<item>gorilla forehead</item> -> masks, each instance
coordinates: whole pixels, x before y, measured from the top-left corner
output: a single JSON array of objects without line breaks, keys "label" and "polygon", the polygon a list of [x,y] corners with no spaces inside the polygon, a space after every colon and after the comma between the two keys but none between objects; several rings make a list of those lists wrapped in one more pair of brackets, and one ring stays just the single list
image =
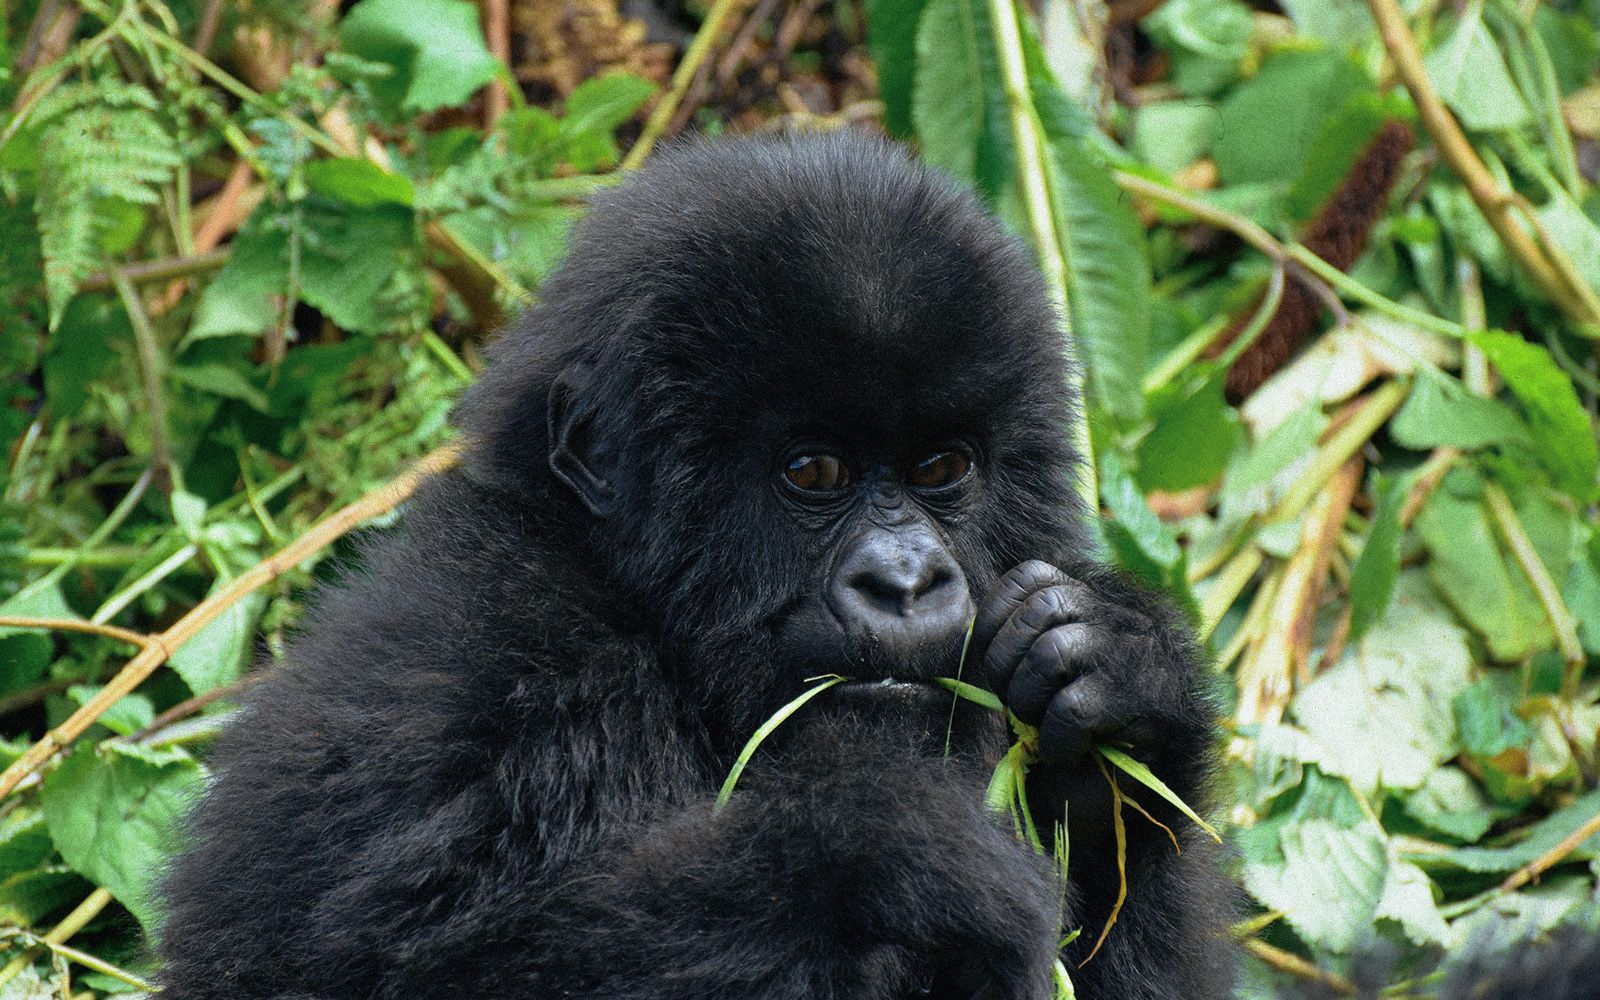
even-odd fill
[{"label": "gorilla forehead", "polygon": [[[703,407],[758,403],[750,412],[826,417],[855,429],[927,428],[1013,407],[1036,413],[1041,394],[1060,397],[1059,364],[1056,327],[1033,268],[1017,242],[1000,231],[971,195],[880,139],[843,133],[808,137],[758,136],[680,147],[652,165],[649,183],[630,184],[604,197],[581,229],[569,268],[549,295],[565,294],[581,279],[592,322],[587,326],[591,359],[603,373],[647,372],[649,381],[628,388],[659,417],[679,413],[690,426],[705,427]],[[607,255],[585,253],[589,246],[605,246]]]}]

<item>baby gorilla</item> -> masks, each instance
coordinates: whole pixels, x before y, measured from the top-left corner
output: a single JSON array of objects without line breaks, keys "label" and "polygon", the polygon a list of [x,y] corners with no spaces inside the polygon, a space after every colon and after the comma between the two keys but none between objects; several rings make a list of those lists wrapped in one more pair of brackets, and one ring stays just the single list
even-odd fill
[{"label": "baby gorilla", "polygon": [[[1127,902],[1103,949],[1079,970],[1119,893],[1110,793],[1090,751],[1098,741],[1126,745],[1186,800],[1203,808],[1213,733],[1191,642],[1174,611],[1099,564],[1073,486],[1072,407],[1056,320],[1027,254],[968,194],[879,139],[842,136],[737,138],[677,149],[599,200],[534,312],[497,347],[488,373],[461,405],[465,467],[427,482],[408,509],[402,531],[370,542],[361,569],[321,596],[310,626],[216,750],[219,778],[194,817],[192,846],[166,884],[164,998],[642,998],[1046,998],[1062,931],[1085,930],[1065,951],[1083,1000],[1221,997],[1228,961],[1219,933],[1230,895],[1205,844],[1151,795],[1143,802],[1185,841],[1181,857],[1155,825],[1128,814]],[[982,805],[985,779],[1010,739],[1004,719],[930,683],[961,672],[1039,728],[1041,756],[1027,789],[1042,826],[1066,814],[1072,870],[1067,884]],[[759,725],[821,673],[853,679],[809,703],[764,746],[723,812],[712,802],[738,751]]]}]

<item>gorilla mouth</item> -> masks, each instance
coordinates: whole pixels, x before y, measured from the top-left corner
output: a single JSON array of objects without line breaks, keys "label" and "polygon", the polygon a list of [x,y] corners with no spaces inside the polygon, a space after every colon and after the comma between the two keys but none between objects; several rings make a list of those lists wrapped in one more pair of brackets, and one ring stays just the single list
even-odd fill
[{"label": "gorilla mouth", "polygon": [[954,696],[948,690],[926,681],[892,677],[877,679],[851,680],[839,685],[834,692],[838,697],[853,705],[899,705],[909,709],[924,709],[937,706],[947,707]]}]

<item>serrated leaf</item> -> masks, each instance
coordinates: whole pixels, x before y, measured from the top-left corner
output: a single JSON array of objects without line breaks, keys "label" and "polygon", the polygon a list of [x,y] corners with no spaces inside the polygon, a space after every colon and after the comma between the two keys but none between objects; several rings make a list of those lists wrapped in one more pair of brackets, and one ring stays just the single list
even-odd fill
[{"label": "serrated leaf", "polygon": [[157,929],[159,913],[152,891],[167,861],[178,822],[204,784],[200,769],[191,759],[160,767],[122,754],[100,755],[92,745],[81,745],[44,779],[40,800],[53,841],[68,864],[107,890],[136,916],[148,932]]},{"label": "serrated leaf", "polygon": [[1600,495],[1600,452],[1594,425],[1579,400],[1572,382],[1559,368],[1546,349],[1507,332],[1485,330],[1470,337],[1505,380],[1529,418],[1529,426],[1538,445],[1536,452],[1539,461],[1551,470],[1559,487],[1582,504],[1590,502]]},{"label": "serrated leaf", "polygon": [[1126,199],[1096,152],[1084,144],[1059,139],[1047,148],[1050,190],[1058,232],[1065,235],[1064,251],[1068,267],[1068,300],[1075,342],[1084,355],[1089,399],[1125,426],[1139,420],[1145,410],[1141,382],[1147,367],[1152,317],[1150,265],[1144,232]]},{"label": "serrated leaf", "polygon": [[925,161],[970,184],[976,182],[979,139],[984,129],[986,83],[980,62],[978,47],[986,42],[978,34],[988,30],[971,0],[930,0],[920,18],[916,38],[916,63],[912,99],[912,119]]},{"label": "serrated leaf", "polygon": [[362,0],[349,10],[338,28],[343,50],[367,60],[393,66],[393,76],[372,79],[367,84],[392,115],[402,111],[423,112],[460,105],[501,72],[501,65],[485,46],[476,6],[466,0]]}]

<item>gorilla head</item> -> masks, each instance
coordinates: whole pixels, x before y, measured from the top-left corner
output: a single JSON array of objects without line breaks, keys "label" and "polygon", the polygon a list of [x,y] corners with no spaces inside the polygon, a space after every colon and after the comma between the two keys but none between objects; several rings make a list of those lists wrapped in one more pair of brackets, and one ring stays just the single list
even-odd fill
[{"label": "gorilla head", "polygon": [[841,672],[859,681],[841,702],[934,707],[942,731],[951,696],[920,682],[956,672],[974,598],[1023,557],[1081,549],[1081,515],[1070,487],[1074,458],[1067,437],[1072,401],[1064,381],[1059,327],[1023,247],[998,229],[972,196],[880,139],[842,133],[822,139],[757,136],[677,149],[652,164],[650,184],[627,184],[601,198],[577,232],[569,264],[541,290],[542,303],[498,349],[488,373],[462,407],[471,467],[483,482],[533,494],[559,511],[620,617],[662,636],[686,687],[741,737],[814,674]]}]

